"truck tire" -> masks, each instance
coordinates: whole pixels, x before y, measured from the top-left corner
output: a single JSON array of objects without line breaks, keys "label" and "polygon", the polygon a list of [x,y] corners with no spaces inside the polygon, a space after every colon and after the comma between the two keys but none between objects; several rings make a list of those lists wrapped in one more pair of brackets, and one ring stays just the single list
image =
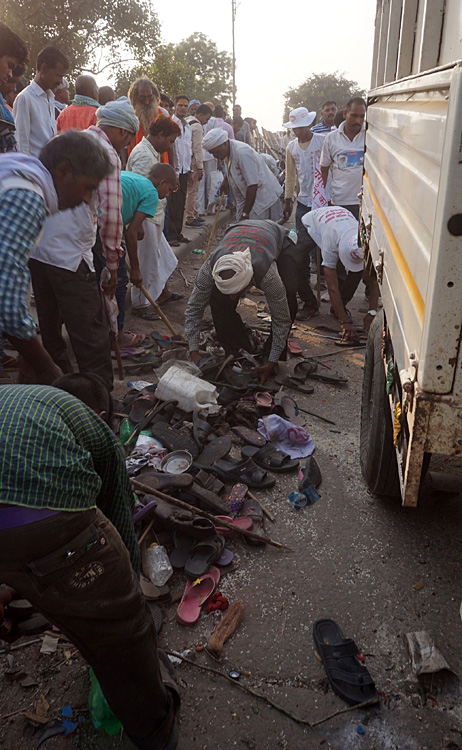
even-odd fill
[{"label": "truck tire", "polygon": [[375,318],[370,328],[365,355],[361,410],[360,445],[360,463],[363,476],[371,493],[381,497],[400,498],[400,486],[395,448],[393,444],[393,428],[386,388],[386,379],[384,366],[381,354],[381,341],[384,322],[384,314],[382,310]]}]

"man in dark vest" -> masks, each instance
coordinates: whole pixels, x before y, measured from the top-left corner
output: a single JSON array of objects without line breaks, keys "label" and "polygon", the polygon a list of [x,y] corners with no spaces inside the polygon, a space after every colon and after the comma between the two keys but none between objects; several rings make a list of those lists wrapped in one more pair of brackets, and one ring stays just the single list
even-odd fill
[{"label": "man in dark vest", "polygon": [[195,363],[200,357],[199,349],[200,323],[206,308],[209,304],[218,340],[227,354],[238,354],[240,348],[252,352],[252,345],[246,327],[236,309],[239,300],[253,284],[264,292],[272,320],[271,333],[265,344],[263,353],[265,364],[257,370],[262,384],[270,377],[278,360],[286,358],[287,339],[297,312],[296,290],[297,286],[296,262],[293,243],[288,230],[270,220],[250,220],[229,226],[221,243],[199,270],[185,315],[185,332],[189,342],[191,359]]}]

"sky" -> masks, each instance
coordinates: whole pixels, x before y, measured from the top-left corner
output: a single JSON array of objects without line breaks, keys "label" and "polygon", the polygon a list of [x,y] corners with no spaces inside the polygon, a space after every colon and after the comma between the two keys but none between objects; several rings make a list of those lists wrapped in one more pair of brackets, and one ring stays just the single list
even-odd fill
[{"label": "sky", "polygon": [[[343,0],[294,0],[290,3],[256,0],[238,0],[235,25],[237,102],[242,106],[243,116],[256,117],[258,125],[272,131],[281,129],[285,91],[299,85],[314,73],[331,73],[338,71],[359,84],[360,88],[369,89],[372,59],[375,9],[375,0],[354,0],[354,4]],[[195,32],[202,32],[215,42],[219,50],[232,51],[231,16],[231,0],[219,0],[206,4],[182,0],[161,3],[153,1],[161,26],[163,43],[178,42]]]}]

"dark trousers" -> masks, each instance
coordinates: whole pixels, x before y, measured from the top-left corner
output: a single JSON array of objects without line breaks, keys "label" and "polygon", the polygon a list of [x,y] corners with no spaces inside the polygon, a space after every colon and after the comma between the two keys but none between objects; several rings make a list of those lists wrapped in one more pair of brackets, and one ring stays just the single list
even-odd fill
[{"label": "dark trousers", "polygon": [[[218,340],[225,351],[226,355],[237,355],[241,348],[251,353],[252,346],[246,326],[236,309],[240,298],[222,294],[215,286],[211,295],[210,304],[212,317]],[[277,261],[278,271],[285,288],[292,324],[297,313],[297,263],[292,250],[282,252]],[[273,333],[272,329],[264,345],[263,356],[269,356],[271,350]],[[280,360],[286,360],[287,345],[280,356]]]},{"label": "dark trousers", "polygon": [[99,375],[112,391],[113,385],[113,374],[108,326],[104,319],[102,301],[98,293],[96,274],[90,271],[84,259],[75,272],[46,264],[32,258],[29,263],[41,335],[44,347],[57,365],[67,374],[73,371],[68,356],[66,344],[62,334],[62,325],[66,326],[70,341],[80,372],[91,372]]},{"label": "dark trousers", "polygon": [[[363,272],[347,272],[340,260],[339,259],[337,266],[337,272],[339,280],[339,290],[345,307],[354,295],[363,275]],[[352,205],[342,205],[341,207],[349,211],[359,222],[359,204]]]},{"label": "dark trousers", "polygon": [[79,512],[63,512],[38,522],[0,532],[0,581],[10,585],[29,601],[70,639],[93,669],[110,706],[137,748],[163,747],[169,735],[173,717],[170,698],[160,677],[155,626],[129,559],[128,553],[116,529],[98,509]]},{"label": "dark trousers", "polygon": [[302,217],[312,209],[299,202],[298,201],[296,209],[296,215],[295,220],[298,239],[295,247],[297,262],[297,292],[304,305],[312,310],[318,310],[318,305],[317,300],[311,288],[310,273],[310,254],[316,247],[316,245],[308,233],[302,221]]},{"label": "dark trousers", "polygon": [[179,189],[170,195],[168,226],[168,237],[169,241],[178,241],[182,234],[184,216],[188,182],[189,176],[189,172],[180,174],[178,179],[179,183]]},{"label": "dark trousers", "polygon": [[[125,261],[125,252],[119,259],[117,271],[117,285],[115,295],[119,311],[117,320],[118,330],[123,331],[125,319],[125,309],[127,289],[129,281]],[[106,261],[103,253],[101,241],[98,233],[96,242],[92,250],[98,288],[101,295],[100,281],[102,270],[106,265]]]}]

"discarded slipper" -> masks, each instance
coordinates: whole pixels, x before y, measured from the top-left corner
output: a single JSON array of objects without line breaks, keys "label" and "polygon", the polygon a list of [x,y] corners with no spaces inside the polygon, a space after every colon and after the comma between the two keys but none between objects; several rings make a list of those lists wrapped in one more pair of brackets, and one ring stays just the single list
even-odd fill
[{"label": "discarded slipper", "polygon": [[158,345],[160,349],[171,349],[178,345],[178,343],[172,340],[168,337],[161,334],[157,331],[152,331],[150,335]]},{"label": "discarded slipper", "polygon": [[[246,497],[240,513],[243,516],[251,518],[253,524],[252,531],[256,534],[262,536],[264,535],[264,528],[263,526],[264,522],[262,509],[259,503],[250,497]],[[251,546],[264,546],[265,542],[260,541],[254,538],[246,537],[245,538],[246,543]]]},{"label": "discarded slipper", "polygon": [[335,693],[350,705],[355,705],[367,701],[374,703],[378,701],[378,695],[370,673],[356,658],[360,651],[352,639],[345,638],[338,624],[331,619],[318,619],[313,626],[313,637],[318,654],[321,658],[330,684]]},{"label": "discarded slipper", "polygon": [[142,483],[155,490],[161,491],[166,488],[172,488],[187,489],[193,484],[194,479],[191,475],[186,473],[180,474],[171,474],[152,471],[141,474],[139,478]]},{"label": "discarded slipper", "polygon": [[199,541],[194,547],[190,556],[184,568],[185,575],[190,579],[194,580],[199,577],[204,575],[215,562],[221,557],[225,544],[224,537],[217,534],[215,534]]},{"label": "discarded slipper", "polygon": [[258,406],[266,408],[271,408],[273,401],[271,394],[267,391],[261,390],[256,390],[254,393],[255,402]]},{"label": "discarded slipper", "polygon": [[200,615],[201,608],[217,587],[220,577],[220,572],[216,567],[212,566],[208,572],[196,577],[195,581],[187,581],[184,592],[176,613],[176,618],[182,625],[190,625],[197,621]]},{"label": "discarded slipper", "polygon": [[199,411],[193,411],[193,433],[194,439],[199,449],[202,449],[206,441],[212,430],[212,426],[208,422],[207,420],[201,417]]},{"label": "discarded slipper", "polygon": [[240,425],[230,428],[234,433],[243,440],[250,445],[261,447],[265,445],[267,441],[264,437],[257,432],[245,426]]},{"label": "discarded slipper", "polygon": [[290,339],[289,341],[288,339],[288,350],[290,354],[297,356],[303,355],[303,352],[299,344],[295,341]]},{"label": "discarded slipper", "polygon": [[245,495],[248,489],[247,485],[240,483],[236,483],[233,487],[226,501],[228,505],[231,512],[237,514],[241,509],[245,499]]},{"label": "discarded slipper", "polygon": [[[122,358],[136,356],[141,355],[145,353],[145,347],[126,347],[119,350],[120,355]],[[114,360],[117,356],[115,351],[111,351],[111,356]]]},{"label": "discarded slipper", "polygon": [[268,476],[266,471],[257,466],[252,459],[248,458],[244,460],[239,461],[220,459],[216,461],[211,468],[215,472],[225,481],[236,482],[241,482],[253,488],[268,488],[274,485],[275,481],[274,477]]},{"label": "discarded slipper", "polygon": [[279,375],[275,379],[278,384],[288,388],[291,388],[307,395],[313,394],[314,390],[313,386],[307,385],[301,380],[292,376],[285,376]]},{"label": "discarded slipper", "polygon": [[230,452],[232,445],[231,440],[228,438],[223,436],[214,439],[206,445],[202,451],[197,457],[194,463],[196,465],[200,465],[204,467],[210,467],[217,459],[224,458]]},{"label": "discarded slipper", "polygon": [[162,443],[169,451],[180,450],[188,450],[195,460],[199,454],[199,450],[195,442],[191,436],[175,429],[165,422],[159,421],[152,424],[151,429],[152,435]]},{"label": "discarded slipper", "polygon": [[133,401],[129,416],[131,422],[136,425],[140,423],[144,418],[149,410],[153,408],[157,401],[157,399],[154,393],[145,393]]},{"label": "discarded slipper", "polygon": [[170,554],[169,558],[173,568],[177,569],[181,569],[184,567],[190,556],[195,543],[195,541],[193,537],[181,532],[176,532],[174,535],[174,539],[175,547]]},{"label": "discarded slipper", "polygon": [[159,587],[152,583],[150,579],[142,574],[140,576],[140,587],[143,594],[146,599],[150,601],[154,601],[158,600],[160,596],[160,592]]},{"label": "discarded slipper", "polygon": [[234,553],[230,550],[226,548],[224,548],[224,549],[221,556],[218,560],[216,560],[215,564],[221,567],[224,567],[230,564],[234,558]]},{"label": "discarded slipper", "polygon": [[313,455],[307,457],[304,469],[299,471],[299,483],[298,488],[300,492],[312,485],[317,488],[322,483],[322,477],[320,469]]},{"label": "discarded slipper", "polygon": [[304,380],[308,378],[314,379],[324,383],[340,385],[346,384],[349,379],[345,377],[332,372],[326,368],[320,369],[319,363],[314,360],[303,360],[295,365],[293,377]]},{"label": "discarded slipper", "polygon": [[238,536],[239,534],[238,529],[245,530],[251,530],[253,525],[252,518],[244,516],[240,516],[235,518],[228,516],[216,516],[217,521],[223,520],[231,524],[236,527],[236,532],[224,526],[220,526],[219,523],[215,523],[215,529],[217,533],[223,536]]},{"label": "discarded slipper", "polygon": [[299,466],[299,461],[296,459],[291,459],[287,453],[277,450],[271,443],[267,443],[264,447],[258,448],[250,446],[244,446],[241,450],[241,454],[244,460],[250,458],[259,466],[269,471],[277,473],[283,473],[297,469]]},{"label": "discarded slipper", "polygon": [[284,418],[296,425],[303,426],[305,425],[305,420],[299,414],[298,406],[295,400],[284,392],[280,391],[275,398],[275,403],[277,407],[274,411]]}]

